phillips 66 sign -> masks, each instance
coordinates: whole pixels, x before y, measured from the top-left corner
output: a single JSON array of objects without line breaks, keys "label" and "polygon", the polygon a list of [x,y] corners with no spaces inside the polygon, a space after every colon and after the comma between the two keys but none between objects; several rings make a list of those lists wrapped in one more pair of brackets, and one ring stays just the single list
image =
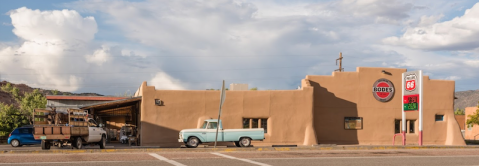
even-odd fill
[{"label": "phillips 66 sign", "polygon": [[402,89],[403,93],[403,103],[404,111],[418,111],[420,106],[419,103],[421,92],[421,90],[422,86],[420,86],[422,82],[420,81],[422,81],[420,77],[419,71],[410,71],[412,72],[408,72],[404,73],[403,80],[403,85]]},{"label": "phillips 66 sign", "polygon": [[417,77],[416,73],[414,73],[412,74],[406,75],[404,79],[405,79],[405,90],[408,91],[414,91],[416,88],[416,81]]}]

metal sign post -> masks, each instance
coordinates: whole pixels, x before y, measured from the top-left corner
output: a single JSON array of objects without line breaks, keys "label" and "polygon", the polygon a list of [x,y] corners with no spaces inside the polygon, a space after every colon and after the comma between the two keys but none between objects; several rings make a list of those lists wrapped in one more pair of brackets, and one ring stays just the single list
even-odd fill
[{"label": "metal sign post", "polygon": [[223,79],[222,87],[220,95],[220,99],[219,112],[218,118],[217,127],[216,133],[215,140],[214,148],[216,148],[218,133],[218,131],[220,127],[220,119],[222,108],[222,106],[224,102],[226,94],[225,93],[225,82]]},{"label": "metal sign post", "polygon": [[[404,111],[404,100],[402,100],[402,107],[401,105],[402,109],[402,145],[404,146],[406,143],[406,134],[405,136],[406,130],[406,115]],[[402,87],[401,85],[402,89],[402,96],[404,96],[404,73],[402,73]]]},{"label": "metal sign post", "polygon": [[419,111],[419,137],[418,142],[419,146],[422,146],[423,142],[423,103],[423,89],[422,70],[407,72],[402,74],[402,112],[403,120],[402,118],[403,126],[403,145],[405,145],[405,138],[406,124],[405,113],[408,111]]}]

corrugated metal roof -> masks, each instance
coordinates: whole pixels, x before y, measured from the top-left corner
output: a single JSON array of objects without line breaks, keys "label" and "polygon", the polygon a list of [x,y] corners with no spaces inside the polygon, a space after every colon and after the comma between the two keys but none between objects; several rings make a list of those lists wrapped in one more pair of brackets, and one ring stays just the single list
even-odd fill
[{"label": "corrugated metal roof", "polygon": [[125,97],[118,97],[100,96],[68,96],[52,95],[48,95],[46,96],[47,100],[81,100],[98,101],[109,101],[116,100],[125,99]]}]

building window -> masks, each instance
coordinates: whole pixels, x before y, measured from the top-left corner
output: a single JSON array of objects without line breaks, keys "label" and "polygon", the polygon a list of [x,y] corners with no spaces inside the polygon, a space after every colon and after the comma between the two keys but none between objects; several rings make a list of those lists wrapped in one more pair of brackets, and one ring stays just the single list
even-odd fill
[{"label": "building window", "polygon": [[471,131],[473,126],[473,124],[469,124],[468,126],[468,130]]},{"label": "building window", "polygon": [[252,128],[258,128],[259,124],[258,125],[259,119],[252,119]]},{"label": "building window", "polygon": [[261,119],[261,128],[263,128],[264,129],[264,133],[267,133],[267,119]]},{"label": "building window", "polygon": [[394,127],[395,130],[396,135],[397,133],[401,133],[401,120],[396,119],[395,122],[395,129]]},{"label": "building window", "polygon": [[362,129],[362,118],[360,117],[345,117],[344,119],[345,125],[345,129],[350,130],[357,130]]},{"label": "building window", "polygon": [[416,120],[409,120],[409,133],[415,133],[415,124]]},{"label": "building window", "polygon": [[250,119],[248,118],[249,119],[243,118],[243,128],[245,129],[249,129],[250,127]]},{"label": "building window", "polygon": [[435,121],[444,121],[444,115],[435,115]]},{"label": "building window", "polygon": [[267,133],[267,121],[268,119],[251,118],[243,118],[243,128],[247,129],[248,128],[262,128],[264,129],[264,133]]}]

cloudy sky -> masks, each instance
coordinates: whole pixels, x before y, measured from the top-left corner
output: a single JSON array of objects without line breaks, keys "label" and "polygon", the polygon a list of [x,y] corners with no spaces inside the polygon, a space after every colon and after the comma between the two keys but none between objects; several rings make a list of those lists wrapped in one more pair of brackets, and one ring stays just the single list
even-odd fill
[{"label": "cloudy sky", "polygon": [[34,0],[14,1],[2,1],[0,9],[0,79],[16,83],[25,83],[31,86],[75,92],[94,92],[106,95],[114,95],[127,92],[132,93],[145,81],[159,89],[185,89],[200,90],[212,88],[220,89],[222,79],[229,83],[246,83],[261,90],[274,89],[296,89],[305,75],[330,75],[337,67],[334,60],[343,52],[345,71],[355,71],[357,66],[406,68],[410,70],[422,70],[433,79],[456,80],[456,91],[479,89],[479,3],[474,0],[388,0],[340,0],[332,1],[294,0],[260,0],[136,0],[132,1],[114,0],[92,0],[70,1],[50,0],[40,1]]}]

